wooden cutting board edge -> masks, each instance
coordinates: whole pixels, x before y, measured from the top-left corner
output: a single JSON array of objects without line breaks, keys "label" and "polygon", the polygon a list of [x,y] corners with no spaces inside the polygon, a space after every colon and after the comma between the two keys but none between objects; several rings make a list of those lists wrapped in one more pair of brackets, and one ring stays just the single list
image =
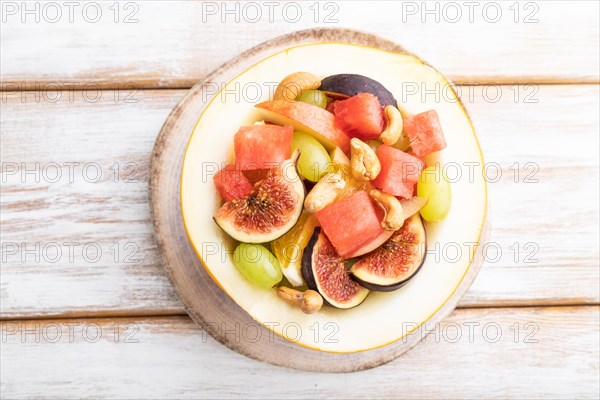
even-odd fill
[{"label": "wooden cutting board edge", "polygon": [[[248,357],[280,366],[310,371],[329,372],[349,372],[369,369],[391,361],[417,344],[426,334],[424,325],[403,339],[379,348],[362,352],[345,354],[324,352],[300,346],[272,333],[265,327],[255,321],[225,293],[218,286],[205,270],[188,239],[182,220],[180,202],[180,186],[181,170],[185,150],[198,118],[212,97],[204,92],[209,82],[227,82],[248,67],[270,55],[289,47],[316,42],[335,42],[362,45],[399,53],[410,54],[399,45],[371,34],[348,29],[326,28],[317,28],[292,33],[272,39],[252,48],[218,68],[193,87],[168,116],[156,140],[151,157],[149,188],[150,207],[156,241],[165,271],[190,317],[218,341],[233,350]],[[448,300],[427,322],[428,326],[440,321],[453,311],[474,280],[482,264],[482,246],[478,246],[474,259],[459,286]],[[243,335],[231,327],[249,326],[260,331],[259,340],[244,340]],[[486,243],[489,237],[489,223],[485,221],[481,232],[480,243]]]}]

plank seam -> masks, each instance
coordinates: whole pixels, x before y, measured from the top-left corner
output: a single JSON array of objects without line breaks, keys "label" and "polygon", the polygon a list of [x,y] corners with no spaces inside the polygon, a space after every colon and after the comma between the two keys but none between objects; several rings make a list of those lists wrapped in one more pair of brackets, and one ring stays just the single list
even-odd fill
[{"label": "plank seam", "polygon": [[[84,314],[79,315],[71,313],[69,314],[43,315],[36,315],[12,317],[0,317],[0,322],[29,321],[56,320],[70,320],[93,319],[126,319],[137,318],[139,319],[152,318],[190,317],[187,313],[175,312],[171,313],[168,312],[164,313],[151,313],[147,314],[141,313],[125,314],[119,313],[102,315]],[[537,309],[550,308],[572,308],[595,307],[600,306],[600,302],[584,303],[555,303],[549,302],[540,304],[504,305],[493,305],[457,306],[456,310],[483,310],[506,309],[518,309],[533,308]]]},{"label": "plank seam", "polygon": [[[194,84],[202,81],[204,79],[202,79],[181,85],[163,86],[143,85],[137,86],[132,84],[136,82],[128,81],[122,82],[128,86],[116,85],[104,85],[103,82],[95,82],[91,79],[87,83],[99,85],[91,89],[73,89],[72,84],[68,85],[62,85],[52,81],[48,81],[6,82],[0,81],[0,93],[19,93],[23,92],[32,93],[39,93],[60,91],[71,92],[91,92],[117,90],[159,91],[180,90],[184,90],[191,89]],[[486,86],[503,86],[526,85],[551,86],[600,85],[600,80],[596,79],[588,80],[583,79],[563,81],[559,80],[543,80],[513,79],[469,81],[464,79],[456,79],[451,82],[458,86],[471,86],[475,85]],[[52,83],[52,87],[47,89],[39,90],[32,88],[22,87],[28,84],[40,85]],[[18,88],[11,87],[17,84]],[[68,80],[63,80],[68,84]]]}]

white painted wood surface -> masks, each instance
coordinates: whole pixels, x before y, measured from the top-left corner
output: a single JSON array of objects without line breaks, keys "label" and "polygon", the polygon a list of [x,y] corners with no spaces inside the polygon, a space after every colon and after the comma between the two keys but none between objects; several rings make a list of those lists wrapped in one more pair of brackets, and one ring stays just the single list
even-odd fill
[{"label": "white painted wood surface", "polygon": [[[0,333],[0,397],[5,398],[265,398],[269,397],[420,398],[599,398],[599,254],[598,161],[600,81],[598,1],[519,3],[519,22],[514,22],[513,2],[499,2],[504,16],[496,24],[486,21],[479,7],[471,24],[465,14],[459,23],[435,22],[435,14],[422,15],[422,2],[343,2],[336,2],[338,23],[326,24],[324,4],[317,24],[309,2],[302,2],[302,18],[291,24],[277,11],[274,23],[220,22],[220,12],[203,22],[203,3],[150,1],[119,6],[119,23],[114,22],[113,2],[100,2],[103,16],[98,23],[86,22],[79,7],[70,24],[66,7],[59,23],[29,15],[23,24],[20,8],[13,16],[2,1],[0,76],[0,150],[2,169],[0,188],[2,259],[0,273]],[[507,83],[503,86],[464,86],[463,100],[477,128],[487,163],[498,163],[503,179],[489,185],[492,238],[504,252],[497,262],[487,262],[460,307],[445,323],[449,330],[458,323],[464,335],[458,342],[428,340],[394,362],[373,370],[349,375],[312,374],[276,368],[244,358],[206,337],[186,316],[159,264],[150,224],[147,200],[147,176],[150,150],[164,118],[191,85],[226,60],[257,43],[290,31],[318,26],[360,28],[403,44],[459,83]],[[115,344],[114,324],[138,326],[137,343],[124,343],[124,331]],[[496,321],[504,332],[498,344],[484,341],[480,327]],[[94,344],[82,339],[81,327],[93,338],[95,322],[102,328],[103,338]],[[47,245],[38,263],[30,253],[22,262],[23,244],[27,249]],[[38,344],[30,332],[22,342],[22,329],[46,326]],[[525,163],[538,165],[537,183],[522,182],[531,169]],[[537,324],[539,343],[523,343],[524,337]],[[64,324],[61,339],[51,344],[53,323]],[[479,323],[473,343],[468,340],[468,322]],[[402,15],[408,3],[417,3],[417,15]],[[514,322],[520,323],[520,341],[514,344]],[[515,83],[562,83],[558,85],[511,86]],[[54,184],[55,164],[61,164],[62,177]],[[135,24],[122,22],[135,8]],[[537,245],[539,249],[529,264],[524,259]],[[22,167],[40,171],[39,183],[34,172],[23,175]],[[102,258],[94,263],[96,244],[102,249]],[[44,90],[58,87],[77,89],[55,93]],[[519,162],[519,183],[514,183],[515,163]],[[104,175],[95,183],[96,162]],[[523,22],[538,7],[532,24]],[[519,255],[514,261],[514,243],[518,243]],[[463,2],[457,2],[463,13],[469,12]],[[69,326],[73,326],[73,342],[69,341]],[[42,92],[13,92],[31,88]],[[53,263],[58,248],[64,253]],[[39,2],[40,13],[48,2]],[[97,93],[96,87],[111,88]],[[131,87],[162,90],[135,90]]]},{"label": "white painted wood surface", "polygon": [[[566,3],[551,1],[520,2],[479,2],[472,6],[456,1],[457,8],[442,1],[426,5],[419,1],[386,1],[353,1],[324,1],[317,8],[312,1],[276,2],[270,19],[269,6],[257,1],[262,18],[253,23],[256,13],[242,2],[230,2],[228,9],[235,12],[227,14],[222,2],[136,1],[129,6],[120,5],[118,16],[112,2],[101,2],[100,16],[96,22],[95,8],[84,10],[84,3],[73,11],[73,22],[69,22],[68,8],[61,6],[62,16],[57,21],[54,12],[39,5],[40,23],[33,22],[36,14],[24,15],[21,7],[6,17],[1,40],[3,53],[1,79],[11,89],[12,83],[29,82],[85,85],[96,81],[108,86],[128,82],[145,87],[190,87],[214,68],[246,49],[273,37],[297,30],[318,27],[349,27],[369,31],[399,43],[437,67],[456,82],[468,83],[477,82],[598,82],[600,63],[596,49],[600,47],[598,15],[600,11],[597,1],[572,1]],[[296,22],[296,7],[287,3],[300,5]]]},{"label": "white painted wood surface", "polygon": [[[349,374],[328,374],[304,372],[274,367],[243,357],[216,342],[186,317],[22,321],[4,322],[2,328],[2,391],[6,398],[95,398],[180,398],[193,399],[246,398],[259,399],[272,398],[353,399],[372,398],[476,398],[480,399],[537,397],[598,399],[600,380],[597,362],[599,355],[598,306],[583,307],[473,309],[456,311],[441,325],[431,327],[432,333],[419,345],[396,360],[375,369]],[[240,340],[244,340],[243,333],[238,333]],[[115,336],[117,325],[120,335]],[[36,344],[36,331],[40,342]]]},{"label": "white painted wood surface", "polygon": [[[147,175],[150,150],[163,120],[185,91],[168,90],[148,91],[135,92],[136,103],[114,103],[114,91],[102,92],[97,103],[88,103],[77,92],[72,103],[65,94],[58,103],[35,102],[33,97],[22,99],[20,94],[8,95],[1,118],[2,148],[4,171],[2,189],[2,230],[4,244],[13,243],[19,248],[6,253],[2,269],[3,317],[113,315],[132,313],[139,315],[168,314],[183,312],[158,262],[147,205]],[[598,220],[598,132],[600,124],[596,110],[600,107],[598,85],[542,85],[535,96],[538,103],[515,102],[509,86],[498,87],[504,94],[497,103],[486,101],[482,87],[472,89],[473,101],[467,105],[478,131],[493,182],[497,168],[501,168],[502,180],[489,184],[492,239],[502,251],[502,257],[496,262],[495,246],[490,248],[488,260],[461,306],[587,304],[599,302],[598,286],[588,282],[598,282],[598,225],[589,222]],[[48,246],[38,261],[25,251],[36,247]],[[529,180],[538,179],[538,183],[523,182],[534,169],[525,166],[527,162],[540,168]],[[54,184],[55,169],[52,163],[61,165],[62,178]],[[102,258],[95,263],[94,242],[102,249]],[[51,243],[57,243],[62,252],[61,258],[52,253]],[[95,184],[96,164],[101,167],[103,178]],[[68,255],[70,241],[80,243],[73,246],[74,259]],[[82,251],[87,244],[90,254],[87,262]],[[121,175],[115,178],[115,163],[119,164]],[[72,180],[67,163],[74,163]],[[38,170],[39,178],[25,169]],[[518,170],[510,168],[519,162]]]}]

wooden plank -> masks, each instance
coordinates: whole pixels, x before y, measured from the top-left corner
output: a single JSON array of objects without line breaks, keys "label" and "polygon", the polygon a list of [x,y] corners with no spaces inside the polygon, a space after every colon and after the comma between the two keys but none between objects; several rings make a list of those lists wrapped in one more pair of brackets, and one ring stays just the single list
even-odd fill
[{"label": "wooden plank", "polygon": [[[149,161],[154,140],[169,111],[184,94],[180,91],[136,92],[130,99],[133,103],[114,100],[115,91],[99,92],[98,102],[91,102],[75,91],[72,104],[67,92],[49,94],[50,98],[60,98],[58,103],[15,96],[2,105],[1,147],[3,172],[1,196],[3,254],[10,253],[14,245],[18,252],[2,263],[2,315],[62,314],[95,313],[100,310],[121,316],[121,311],[145,314],[182,313],[182,308],[164,274],[157,255],[149,214],[147,186]],[[26,169],[38,171],[38,175],[22,173]],[[20,170],[17,174],[9,175],[14,168]],[[99,171],[103,176],[96,182]],[[61,179],[55,178],[58,169]]]},{"label": "wooden plank", "polygon": [[[2,104],[1,120],[2,186],[0,191],[3,253],[1,290],[3,318],[29,318],[35,316],[59,316],[180,314],[183,310],[159,264],[149,217],[147,193],[148,160],[154,139],[164,118],[185,91],[137,91],[133,97],[138,103],[114,102],[114,91],[100,92],[98,102],[84,101],[80,93],[74,92],[72,101],[66,94],[56,103],[41,100],[36,104],[34,96],[8,95]],[[479,276],[460,306],[466,307],[502,305],[592,304],[600,302],[598,260],[598,117],[599,87],[594,85],[539,86],[535,103],[516,102],[507,86],[500,87],[505,93],[497,102],[486,101],[482,87],[472,88],[473,99],[463,96],[477,128],[487,162],[497,164],[503,175],[498,182],[489,184],[492,239],[503,252],[498,261],[492,248]],[[526,162],[538,164],[537,183],[524,183]],[[51,163],[61,164],[62,178],[53,184],[55,169]],[[514,183],[514,162],[520,162],[519,183]],[[98,163],[104,176],[94,184],[97,168],[93,163]],[[40,176],[37,183],[35,173],[25,173],[24,168],[37,170]],[[103,256],[94,263],[98,246]],[[56,259],[58,249],[48,243],[57,243],[62,255]],[[69,178],[69,162],[73,163],[73,177]],[[115,162],[119,163],[119,174],[115,176]],[[491,180],[495,164],[489,171]]]},{"label": "wooden plank", "polygon": [[481,2],[474,6],[463,2],[443,3],[369,1],[369,17],[365,18],[364,5],[350,1],[322,2],[316,6],[310,2],[278,2],[274,7],[267,2],[235,3],[212,2],[154,1],[123,3],[116,7],[110,2],[99,2],[100,11],[83,3],[71,10],[60,2],[53,7],[40,2],[28,6],[32,12],[27,14],[24,3],[7,1],[3,7],[2,45],[3,53],[1,78],[3,90],[44,85],[71,87],[96,83],[105,88],[126,85],[148,88],[165,87],[175,88],[190,87],[214,68],[252,46],[274,37],[297,30],[318,27],[348,27],[371,32],[399,43],[437,67],[453,80],[460,83],[598,82],[600,66],[598,50],[599,40],[598,1],[572,1],[568,7],[553,1],[519,2]]},{"label": "wooden plank", "polygon": [[[327,374],[289,370],[254,361],[229,350],[215,341],[186,317],[17,321],[2,322],[1,388],[2,398],[55,398],[59,392],[63,398],[304,398],[462,398],[598,398],[600,385],[598,372],[599,342],[599,307],[583,307],[474,309],[457,310],[441,325],[428,327],[432,332],[421,344],[394,361],[375,369],[349,374]],[[247,341],[243,328],[231,329],[231,334]]]},{"label": "wooden plank", "polygon": [[[598,177],[599,117],[593,109],[599,105],[600,89],[596,86],[540,86],[538,94],[532,95],[537,88],[517,89],[504,86],[494,88],[501,90],[501,98],[495,103],[486,88],[469,88],[476,95],[466,105],[475,124],[483,149],[488,172],[492,242],[498,243],[503,255],[497,260],[492,248],[482,271],[462,303],[464,306],[538,304],[574,304],[600,301],[600,280],[598,242]],[[501,178],[495,183],[499,166],[502,167]],[[521,95],[526,92],[532,96],[529,102]],[[520,90],[519,101],[514,96],[516,90]],[[584,284],[587,279],[594,284]],[[463,97],[468,97],[468,90]]]}]

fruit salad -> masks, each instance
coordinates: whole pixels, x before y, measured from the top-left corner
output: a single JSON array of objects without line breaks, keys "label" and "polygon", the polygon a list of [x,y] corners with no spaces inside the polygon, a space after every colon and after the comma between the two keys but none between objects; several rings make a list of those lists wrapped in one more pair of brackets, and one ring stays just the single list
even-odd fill
[{"label": "fruit salad", "polygon": [[451,208],[451,186],[438,165],[426,165],[426,157],[446,148],[442,126],[435,109],[412,115],[401,111],[395,98],[382,84],[368,77],[354,74],[341,74],[320,78],[308,72],[297,72],[284,78],[275,91],[273,99],[256,105],[263,119],[251,125],[240,127],[233,140],[234,160],[214,175],[214,182],[223,202],[214,215],[214,220],[222,230],[238,243],[233,256],[233,264],[248,281],[268,291],[276,287],[279,297],[308,313],[318,312],[323,305],[344,309],[355,307],[362,303],[371,291],[391,291],[399,289],[415,276],[424,263],[427,239],[423,220],[433,224],[443,220]]}]

